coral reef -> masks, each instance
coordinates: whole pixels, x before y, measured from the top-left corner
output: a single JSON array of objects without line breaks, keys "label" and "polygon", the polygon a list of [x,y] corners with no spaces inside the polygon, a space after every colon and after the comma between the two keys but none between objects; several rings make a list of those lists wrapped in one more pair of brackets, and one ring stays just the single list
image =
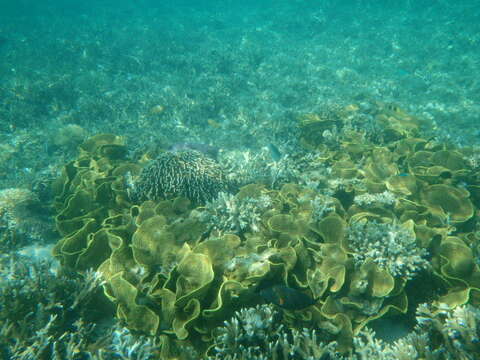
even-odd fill
[{"label": "coral reef", "polygon": [[260,231],[261,221],[261,215],[272,206],[271,198],[265,193],[257,197],[243,196],[241,191],[236,195],[221,192],[217,199],[207,203],[204,211],[201,215],[202,220],[211,225],[213,229],[223,232],[231,232],[240,234],[246,231],[256,232]]},{"label": "coral reef", "polygon": [[239,310],[229,321],[225,321],[224,326],[217,329],[217,334],[215,338],[215,345],[212,351],[214,354],[208,357],[209,360],[232,360],[237,359],[245,360],[250,359],[265,360],[269,359],[276,360],[284,360],[303,359],[307,360],[324,359],[337,359],[335,352],[335,343],[331,342],[327,345],[321,342],[315,330],[303,329],[302,331],[290,330],[282,325],[278,325],[281,316],[279,312],[267,305],[258,306]]},{"label": "coral reef", "polygon": [[[456,145],[478,143],[478,69],[478,23],[472,2],[434,2],[426,7],[411,1],[355,2],[343,6],[331,0],[306,6],[300,1],[276,2],[273,22],[271,7],[242,7],[240,23],[234,2],[213,3],[215,16],[203,6],[162,3],[152,7],[143,2],[88,5],[70,2],[57,17],[57,2],[32,4],[2,7],[0,38],[1,67],[0,100],[0,188],[34,188],[23,201],[16,191],[2,193],[11,200],[5,207],[0,200],[0,357],[17,359],[200,359],[216,339],[218,351],[235,360],[239,355],[221,346],[229,332],[247,342],[243,349],[246,358],[334,359],[334,350],[357,359],[473,359],[478,357],[478,295],[480,287],[480,163],[478,146],[467,150]],[[157,160],[145,165],[148,147],[165,151],[171,144],[212,144],[223,174],[194,179],[198,154],[172,162],[183,174],[161,173]],[[429,302],[419,309],[419,327],[414,333],[392,345],[379,341],[367,327],[390,316],[411,322],[415,303]],[[278,309],[243,309],[266,300],[259,295],[265,283],[273,289],[289,289],[316,301],[303,309],[282,309],[285,299],[278,295]],[[60,238],[52,251],[61,264],[32,264],[50,250],[49,211],[51,204]],[[109,332],[102,328],[98,304],[106,307],[105,318],[116,317],[122,325]],[[122,136],[98,135],[81,144],[86,134],[113,132]],[[273,341],[270,348],[255,332]],[[165,152],[159,156],[181,156],[179,152]],[[428,295],[416,290],[427,283]],[[266,315],[278,320],[273,327]]]},{"label": "coral reef", "polygon": [[[127,329],[119,325],[112,326],[110,307],[99,294],[103,281],[97,272],[89,270],[82,276],[58,273],[50,262],[13,253],[10,257],[2,256],[0,262],[0,358],[5,359],[32,360],[37,359],[55,359],[76,360],[80,359],[103,360],[133,359],[140,360],[150,360],[158,358],[160,348],[155,339],[131,334]],[[197,359],[192,349],[189,359]]]},{"label": "coral reef", "polygon": [[54,236],[54,228],[49,216],[50,212],[47,205],[39,200],[34,193],[26,189],[14,188],[0,190],[0,251],[13,251],[33,242],[45,244],[48,240],[52,240]]},{"label": "coral reef", "polygon": [[[89,271],[83,276],[72,277],[55,273],[49,262],[12,253],[7,257],[0,258],[0,326],[2,333],[2,340],[0,344],[0,353],[2,358],[35,359],[54,358],[54,354],[60,351],[60,347],[66,347],[68,343],[64,338],[65,329],[75,328],[73,336],[83,338],[82,342],[92,338],[86,335],[92,330],[80,324],[84,322],[92,323],[108,315],[108,304],[102,301],[98,302],[102,282],[98,272]],[[96,302],[96,307],[91,306]],[[102,310],[102,302],[105,306]],[[70,358],[74,358],[72,353]]]},{"label": "coral reef", "polygon": [[395,194],[389,191],[385,191],[381,193],[372,194],[368,193],[356,195],[354,199],[354,203],[362,207],[372,207],[382,205],[386,207],[392,207],[395,203],[396,199]]},{"label": "coral reef", "polygon": [[408,224],[386,223],[381,223],[374,221],[358,221],[350,225],[348,233],[348,245],[354,252],[353,256],[356,263],[360,264],[364,263],[367,258],[371,259],[382,268],[388,270],[392,275],[411,279],[418,272],[428,266],[428,261],[425,259],[428,254],[427,250],[419,247],[411,224],[409,229]]},{"label": "coral reef", "polygon": [[272,156],[271,152],[266,146],[258,151],[253,151],[249,150],[241,151],[235,150],[222,153],[219,160],[227,171],[228,177],[235,180],[238,184],[243,185],[254,183],[264,184],[270,188],[277,188],[286,183],[293,181],[301,175],[296,160],[292,159],[292,154],[288,153],[284,155],[279,159],[275,160]]},{"label": "coral reef", "polygon": [[[244,18],[245,33],[240,35],[228,20],[233,9],[227,6],[217,9],[220,20],[205,18],[202,9],[193,9],[189,16],[166,4],[147,12],[166,25],[160,38],[141,8],[118,10],[120,17],[57,18],[50,23],[34,18],[36,32],[26,18],[4,15],[2,35],[9,40],[1,50],[5,64],[0,128],[2,133],[1,143],[13,148],[15,155],[6,168],[0,167],[9,188],[29,177],[27,172],[14,173],[5,170],[20,165],[26,168],[46,168],[69,160],[50,146],[56,129],[76,123],[92,134],[103,132],[122,132],[132,148],[140,148],[147,143],[187,141],[212,142],[223,148],[233,149],[248,146],[253,152],[270,143],[296,136],[294,116],[307,111],[323,110],[339,99],[347,104],[354,114],[353,125],[376,140],[379,127],[375,120],[377,100],[395,102],[416,114],[437,120],[430,132],[433,136],[465,144],[476,142],[475,116],[478,112],[476,84],[469,75],[477,71],[475,46],[478,42],[476,27],[459,25],[462,21],[446,22],[457,15],[464,21],[467,4],[452,6],[443,2],[409,11],[412,5],[405,1],[387,9],[387,18],[380,11],[372,15],[368,6],[336,9],[332,3],[324,3],[314,9],[293,4],[278,5],[278,25],[270,23],[268,19],[255,11],[247,12]],[[407,31],[401,34],[394,32],[411,16],[412,21],[429,25],[422,28],[414,27],[415,37],[425,44],[421,50],[410,41],[412,34]],[[384,31],[350,21],[351,10],[367,18],[367,23],[380,26]],[[191,34],[197,31],[204,42],[190,47]],[[66,30],[71,22],[78,21],[77,38]],[[27,146],[15,146],[24,135],[23,129],[29,129]],[[339,28],[362,36],[345,39]],[[450,66],[452,58],[443,51],[449,45],[456,66]],[[331,23],[323,21],[334,10],[338,13]],[[297,19],[290,18],[291,10],[303,15]],[[226,46],[232,40],[241,42],[241,46]],[[81,6],[80,14],[96,11]],[[117,18],[122,18],[124,27],[115,26]],[[85,70],[77,81],[78,66]],[[136,13],[134,17],[124,16],[130,12]],[[126,54],[120,62],[118,53]],[[186,25],[180,29],[175,26],[181,23]],[[377,45],[389,43],[385,49]],[[398,36],[392,44],[391,35]],[[336,52],[327,51],[335,46]]]},{"label": "coral reef", "polygon": [[311,200],[312,212],[312,219],[315,221],[319,221],[329,214],[335,211],[335,203],[333,199],[321,194],[315,196],[314,200]]},{"label": "coral reef", "polygon": [[435,307],[425,304],[420,304],[417,310],[417,324],[414,330],[406,336],[390,344],[376,338],[375,333],[367,328],[362,330],[354,339],[354,352],[348,359],[355,360],[366,360],[370,359],[389,360],[397,359],[402,360],[422,359],[437,360],[472,360],[477,359],[480,354],[479,336],[480,312],[477,308],[470,305],[459,306],[455,309],[449,309],[442,305]]},{"label": "coral reef", "polygon": [[[472,360],[477,358],[480,354],[480,309],[471,305],[464,305],[451,309],[442,304],[435,306],[423,304],[417,308],[417,317],[418,325],[414,334],[408,337],[404,342],[415,347],[420,357],[425,357],[425,355],[434,354],[439,359],[453,359]],[[423,337],[427,346],[421,346],[421,342],[417,339]]]},{"label": "coral reef", "polygon": [[[377,340],[362,330],[371,322],[394,315],[411,321],[414,306],[422,301],[443,303],[451,309],[476,301],[480,271],[476,257],[480,240],[478,236],[479,176],[468,160],[470,153],[418,137],[421,124],[400,109],[388,107],[376,114],[378,124],[384,132],[383,145],[368,142],[348,125],[349,117],[337,116],[336,142],[324,141],[312,135],[305,146],[316,148],[287,157],[295,164],[291,183],[261,181],[245,185],[229,193],[218,187],[217,199],[172,192],[171,197],[153,180],[152,186],[141,183],[147,174],[179,184],[185,180],[148,169],[158,165],[158,159],[142,168],[143,157],[130,161],[123,138],[107,134],[97,135],[80,145],[79,158],[64,165],[62,174],[54,183],[56,226],[62,237],[52,251],[66,269],[81,273],[92,268],[102,273],[104,295],[116,306],[116,318],[132,332],[161,339],[160,350],[174,358],[183,348],[194,347],[202,356],[212,346],[218,326],[240,309],[267,301],[279,306],[283,315],[278,325],[286,334],[271,340],[269,351],[286,359],[292,351],[310,358],[335,342],[335,351],[343,355],[370,356]],[[265,356],[256,350],[258,345],[249,346],[241,321],[237,318],[227,327],[231,333],[247,340],[244,357]],[[166,164],[175,164],[174,171],[187,169],[177,157],[187,152],[161,153]],[[433,285],[419,298],[415,281],[419,278]],[[327,125],[312,115],[308,134]],[[301,306],[284,306],[296,295],[308,300]],[[240,164],[225,171],[224,180],[238,169],[248,169]],[[136,199],[128,194],[133,190],[152,195]],[[408,345],[403,351],[408,357],[413,353]],[[320,345],[315,351],[306,343]],[[296,338],[306,342],[293,345]],[[264,296],[268,290],[276,296]],[[228,350],[217,344],[218,351]]]},{"label": "coral reef", "polygon": [[157,359],[160,353],[160,346],[157,344],[155,339],[142,336],[133,336],[128,329],[121,327],[117,325],[109,335],[109,338],[104,349],[99,350],[94,358],[100,360],[116,359],[149,360]]},{"label": "coral reef", "polygon": [[216,339],[215,356],[211,359],[222,359],[233,358],[237,356],[240,358],[259,358],[260,354],[265,353],[273,353],[272,348],[278,340],[281,329],[278,328],[278,319],[276,319],[279,315],[271,306],[263,305],[255,308],[243,309],[237,312],[231,320],[225,322],[224,327],[218,329],[218,334]]},{"label": "coral reef", "polygon": [[414,331],[393,343],[387,343],[377,338],[375,332],[368,328],[364,328],[353,339],[354,346],[351,354],[342,356],[336,350],[336,345],[333,341],[326,345],[321,343],[316,330],[290,331],[286,328],[273,324],[279,321],[279,312],[265,305],[238,311],[231,320],[225,322],[224,326],[218,328],[215,341],[217,345],[211,350],[214,354],[207,359],[302,359],[383,360],[418,360],[422,359],[439,360],[451,360],[455,359],[468,360],[476,359],[480,353],[479,338],[480,313],[478,309],[468,305],[459,307],[453,310],[443,308],[433,309],[424,304],[418,307],[417,316],[418,323]]},{"label": "coral reef", "polygon": [[145,166],[140,175],[133,185],[131,197],[137,201],[152,200],[169,199],[181,196],[185,197],[198,204],[215,199],[220,191],[228,191],[231,186],[227,180],[221,167],[212,159],[205,156],[199,152],[192,150],[187,151],[171,152],[165,152],[161,154],[154,160]]}]

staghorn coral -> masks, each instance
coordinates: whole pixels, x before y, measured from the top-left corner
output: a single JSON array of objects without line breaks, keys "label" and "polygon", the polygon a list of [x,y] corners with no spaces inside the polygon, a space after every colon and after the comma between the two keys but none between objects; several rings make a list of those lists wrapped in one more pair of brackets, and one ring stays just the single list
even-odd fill
[{"label": "staghorn coral", "polygon": [[110,359],[133,360],[149,360],[158,358],[160,347],[157,343],[156,339],[150,337],[134,335],[127,329],[118,325],[113,328],[113,329],[108,338],[109,344],[105,345],[105,349],[98,350],[95,359],[104,360]]},{"label": "staghorn coral", "polygon": [[[80,324],[79,321],[84,318],[91,322],[104,316],[100,301],[96,311],[88,307],[99,294],[100,286],[102,282],[97,272],[89,271],[83,275],[72,278],[56,273],[49,262],[44,260],[36,261],[32,258],[13,253],[6,257],[0,258],[0,326],[3,339],[0,343],[0,352],[3,358],[30,359],[55,358],[61,359],[69,357],[54,357],[53,354],[60,351],[58,342],[66,339],[65,331]],[[83,327],[80,331],[91,332]]]},{"label": "staghorn coral", "polygon": [[[419,359],[417,350],[409,344],[401,342],[397,342],[391,345],[377,338],[375,332],[369,328],[365,328],[360,331],[360,333],[353,338],[354,348],[353,353],[349,356],[344,358],[344,360],[369,360],[373,359],[378,360],[414,360]],[[432,360],[434,359],[426,358]]]},{"label": "staghorn coral", "polygon": [[209,359],[225,359],[229,358],[233,359],[238,355],[240,359],[255,358],[261,359],[261,353],[278,339],[276,331],[280,330],[277,325],[275,320],[279,315],[272,306],[262,305],[254,308],[242,309],[235,313],[234,317],[224,323],[224,327],[219,328],[217,338],[216,336],[215,355]]},{"label": "staghorn coral", "polygon": [[234,179],[241,185],[256,183],[261,183],[273,188],[277,188],[286,183],[294,181],[300,176],[300,173],[295,160],[293,156],[285,155],[276,161],[272,157],[269,148],[263,148],[257,152],[248,150],[244,151],[231,151],[221,154],[221,162],[227,170],[229,178]]},{"label": "staghorn coral", "polygon": [[279,360],[294,359],[317,360],[330,360],[341,359],[341,358],[336,351],[336,342],[331,342],[326,344],[321,341],[321,336],[314,330],[304,328],[302,331],[292,330],[291,335],[284,332],[283,331],[281,339],[277,342],[277,349],[281,351],[282,356],[277,356]]},{"label": "staghorn coral", "polygon": [[444,359],[453,360],[457,358],[448,357],[443,348],[433,349],[431,347],[431,343],[427,333],[413,332],[405,337],[400,339],[393,344],[389,345],[389,353],[393,354],[389,359],[396,360],[394,359],[403,360],[413,360],[411,359],[419,360],[423,359],[432,360],[446,360]]},{"label": "staghorn coral", "polygon": [[427,336],[426,342],[428,343],[429,351],[437,355],[436,359],[446,359],[472,360],[480,358],[480,310],[472,305],[464,305],[451,309],[441,304],[437,308],[431,305],[425,304],[420,304],[417,309],[417,320],[418,324],[415,330],[415,334],[410,336],[406,341],[416,346],[417,350],[421,352],[421,347],[417,345],[419,336],[423,334]]},{"label": "staghorn coral", "polygon": [[53,227],[49,222],[49,211],[39,199],[30,191],[26,189],[16,188],[9,188],[0,191],[0,250],[14,250],[26,245],[33,241],[42,242],[53,237]]},{"label": "staghorn coral", "polygon": [[375,332],[368,328],[364,328],[358,335],[354,337],[353,341],[355,350],[350,359],[361,360],[368,360],[372,359],[379,360],[393,360],[390,351],[386,351],[385,347],[386,345],[380,340],[375,337]]},{"label": "staghorn coral", "polygon": [[[9,358],[21,360],[35,360],[42,359],[65,360],[150,360],[159,359],[160,347],[154,338],[134,335],[130,333],[128,329],[124,328],[117,324],[105,334],[99,335],[99,331],[94,324],[86,324],[79,320],[73,324],[71,330],[61,333],[56,329],[58,320],[55,314],[48,321],[44,327],[39,330],[23,343],[12,341],[8,345],[9,349],[4,352],[6,341],[0,341],[0,354],[4,359]],[[180,359],[198,359],[198,355],[194,358],[189,348],[185,347],[185,355]],[[8,326],[0,329],[0,334],[5,338],[9,336]]]},{"label": "staghorn coral", "polygon": [[350,225],[348,233],[348,242],[350,247],[353,251],[353,256],[357,265],[363,263],[367,258],[371,258],[377,265],[389,271],[392,276],[398,276],[410,279],[420,270],[426,267],[429,264],[425,258],[428,250],[420,248],[417,244],[414,231],[407,228],[394,222],[390,224],[373,221],[358,221]]},{"label": "staghorn coral", "polygon": [[68,331],[61,334],[58,329],[58,319],[57,315],[52,315],[44,327],[37,330],[25,343],[16,343],[11,354],[12,358],[22,360],[49,359],[59,360],[62,359],[70,360],[83,359],[93,359],[92,354],[86,349],[87,345],[93,338],[94,325],[86,325],[79,321],[75,322],[72,327],[72,331]]},{"label": "staghorn coral", "polygon": [[478,359],[480,355],[480,310],[470,305],[457,306],[454,310],[441,305],[437,308],[427,304],[420,304],[417,309],[417,325],[413,332],[391,344],[386,343],[376,338],[374,332],[366,327],[354,338],[354,350],[352,356],[347,359],[356,360],[367,360],[371,359],[386,360],[418,360],[422,359],[433,360],[471,360]]},{"label": "staghorn coral", "polygon": [[396,200],[395,196],[392,192],[388,191],[383,191],[385,192],[372,194],[368,193],[363,194],[355,196],[354,201],[355,204],[360,206],[369,207],[374,206],[383,205],[388,208],[394,205]]},{"label": "staghorn coral", "polygon": [[272,189],[279,189],[284,185],[288,183],[299,183],[316,190],[321,189],[323,193],[331,195],[338,189],[347,186],[354,181],[359,180],[350,180],[340,179],[332,173],[331,167],[325,162],[324,153],[316,150],[309,152],[293,147],[289,147],[287,151],[278,159],[274,160],[268,148],[265,147],[256,152],[248,150],[244,151],[231,151],[220,153],[220,161],[227,170],[228,177],[235,180],[241,185],[256,183],[263,184]]},{"label": "staghorn coral", "polygon": [[97,311],[92,309],[92,302],[96,299],[103,283],[99,273],[91,270],[87,271],[84,275],[73,278],[58,274],[53,269],[52,264],[45,260],[38,261],[22,255],[11,254],[10,258],[4,257],[0,259],[0,358],[5,359],[32,360],[42,359],[69,360],[89,359],[94,360],[147,360],[157,358],[159,347],[153,338],[131,334],[129,330],[118,325],[110,329],[96,321],[101,317],[111,315],[108,311],[102,315],[102,302],[96,302]]},{"label": "staghorn coral", "polygon": [[322,195],[317,195],[314,199],[310,200],[312,207],[312,219],[319,222],[323,218],[328,214],[335,211],[335,204],[332,199],[326,196]]},{"label": "staghorn coral", "polygon": [[265,360],[269,359],[276,360],[303,359],[307,360],[326,359],[337,359],[334,342],[326,345],[319,340],[319,336],[315,330],[303,329],[302,331],[292,330],[280,323],[280,313],[270,305],[257,305],[256,307],[243,309],[236,312],[230,321],[225,321],[224,326],[217,329],[217,335],[215,340],[214,355],[208,357],[209,360]]},{"label": "staghorn coral", "polygon": [[195,203],[203,203],[215,199],[220,191],[228,191],[231,186],[222,169],[214,160],[205,156],[199,152],[192,150],[187,151],[171,152],[164,152],[156,159],[150,162],[142,171],[138,179],[133,183],[133,187],[130,195],[132,199],[140,201],[149,200],[169,199],[174,197],[183,196],[189,199]]},{"label": "staghorn coral", "polygon": [[260,196],[259,198],[247,197],[240,198],[231,194],[221,192],[217,199],[206,203],[205,210],[201,216],[202,221],[210,224],[215,229],[224,232],[232,232],[239,233],[247,231],[257,232],[260,230],[261,216],[266,210],[272,206],[272,199],[266,194]]},{"label": "staghorn coral", "polygon": [[449,312],[445,321],[444,327],[449,340],[452,342],[453,348],[470,353],[480,353],[480,310],[469,305],[464,305],[456,308]]}]

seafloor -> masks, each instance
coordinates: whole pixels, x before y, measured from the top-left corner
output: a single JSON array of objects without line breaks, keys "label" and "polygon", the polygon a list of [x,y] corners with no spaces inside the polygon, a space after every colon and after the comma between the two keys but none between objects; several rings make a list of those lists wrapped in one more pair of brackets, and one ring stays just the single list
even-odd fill
[{"label": "seafloor", "polygon": [[[67,163],[79,158],[79,145],[96,134],[109,133],[123,137],[127,159],[138,164],[176,146],[185,149],[194,144],[213,149],[235,175],[241,165],[233,163],[260,153],[275,164],[288,157],[272,179],[243,179],[242,185],[259,180],[270,190],[280,192],[284,184],[293,179],[310,188],[313,184],[298,174],[305,167],[294,165],[295,156],[305,162],[309,152],[318,158],[319,144],[308,140],[308,120],[320,119],[304,114],[324,114],[341,110],[358,112],[351,126],[375,146],[392,147],[390,140],[373,135],[372,121],[385,109],[400,109],[399,119],[416,118],[421,125],[414,137],[445,146],[442,151],[460,151],[470,174],[477,174],[480,161],[480,19],[476,1],[217,1],[115,2],[105,1],[59,4],[53,1],[32,3],[24,0],[5,5],[0,14],[0,273],[0,332],[9,340],[0,340],[0,357],[16,359],[52,358],[59,359],[154,359],[161,344],[140,331],[137,339],[120,325],[110,334],[109,329],[114,326],[107,316],[92,315],[80,302],[105,302],[106,313],[114,315],[110,302],[103,298],[95,272],[79,277],[74,268],[62,270],[56,259],[50,266],[52,247],[67,234],[58,229],[58,215],[68,194],[50,189]],[[470,233],[480,236],[474,229],[478,220],[478,176],[464,173],[435,174],[449,177],[429,184],[459,188],[474,193],[472,216],[461,221],[449,218],[454,209],[446,210],[444,238]],[[384,345],[358,352],[374,342],[367,331],[353,342],[359,350],[351,355],[356,359],[370,359],[378,349],[390,349],[377,358],[388,359],[393,350]],[[277,359],[333,359],[335,348],[295,351]],[[462,280],[435,263],[454,290],[476,293],[477,280]],[[345,139],[337,125],[324,129],[325,146],[336,151]],[[473,295],[457,309],[470,313],[468,330],[480,325],[477,302]],[[18,307],[40,333],[36,338],[9,312]],[[432,324],[457,317],[444,308],[425,316]],[[237,359],[219,344],[209,355],[213,359]],[[414,265],[426,269],[435,252],[412,254],[420,259]],[[282,308],[257,308],[258,314],[247,317],[275,316]],[[227,232],[245,234],[240,220],[238,225],[215,225]],[[463,344],[461,339],[447,344],[478,350],[478,344]],[[377,324],[376,333],[389,333],[388,323]],[[395,330],[404,335],[415,327],[408,320],[405,328]],[[432,359],[450,359],[443,350],[434,354]],[[328,196],[338,198],[329,177]],[[193,349],[186,354],[174,354],[181,358],[195,358]],[[430,224],[427,217],[416,220],[416,226]],[[478,253],[473,249],[473,266],[479,267]],[[62,265],[70,261],[56,251]],[[474,242],[468,236],[467,249],[475,248]],[[355,261],[364,261],[367,255],[356,255]],[[309,326],[303,318],[298,331]],[[257,331],[265,333],[271,329],[266,325]],[[309,333],[309,342],[316,342],[315,334]],[[438,144],[422,150],[437,151]],[[407,174],[399,164],[398,176]],[[341,217],[348,218],[346,203]],[[406,280],[412,274],[399,270]],[[425,304],[436,300],[425,295]],[[295,175],[288,173],[288,166],[294,167]],[[258,224],[250,223],[250,230],[254,232]],[[366,163],[355,163],[357,170]],[[250,355],[264,359],[258,352]],[[280,177],[280,170],[290,174]],[[110,294],[116,302],[120,296]]]}]

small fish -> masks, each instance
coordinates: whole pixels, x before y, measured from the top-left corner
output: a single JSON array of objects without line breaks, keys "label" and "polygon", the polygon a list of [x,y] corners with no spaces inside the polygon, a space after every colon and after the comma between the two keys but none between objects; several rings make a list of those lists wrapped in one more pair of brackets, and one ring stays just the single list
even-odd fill
[{"label": "small fish", "polygon": [[385,114],[389,116],[393,116],[395,118],[399,120],[408,121],[413,121],[416,119],[415,118],[411,116],[404,110],[397,106],[393,104],[387,104],[383,109]]},{"label": "small fish", "polygon": [[165,106],[161,105],[154,105],[150,110],[150,114],[154,115],[158,115],[164,112],[165,110]]},{"label": "small fish", "polygon": [[385,109],[393,113],[397,113],[402,111],[399,107],[393,104],[387,104],[385,107]]},{"label": "small fish", "polygon": [[272,158],[275,162],[278,162],[282,157],[283,156],[279,149],[273,144],[271,143],[270,142],[267,146],[268,149]]},{"label": "small fish", "polygon": [[259,290],[259,294],[266,302],[274,304],[287,310],[300,310],[315,304],[319,299],[314,299],[304,293],[292,288],[288,287],[284,285],[277,284],[270,287],[263,288]]},{"label": "small fish", "polygon": [[212,127],[217,128],[221,128],[221,124],[216,121],[212,119],[208,119],[207,121],[208,125],[210,125]]},{"label": "small fish", "polygon": [[404,69],[400,68],[396,71],[397,75],[401,76],[405,76],[410,75],[410,72]]}]

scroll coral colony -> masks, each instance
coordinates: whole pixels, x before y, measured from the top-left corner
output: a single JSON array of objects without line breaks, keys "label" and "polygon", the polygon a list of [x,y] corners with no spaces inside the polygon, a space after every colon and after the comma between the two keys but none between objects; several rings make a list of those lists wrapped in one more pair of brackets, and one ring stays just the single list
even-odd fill
[{"label": "scroll coral colony", "polygon": [[[268,182],[252,183],[229,194],[230,179],[216,162],[195,152],[164,153],[143,168],[125,159],[125,147],[118,137],[104,135],[95,137],[82,146],[79,159],[66,165],[56,187],[57,226],[63,237],[55,247],[54,254],[67,266],[80,271],[93,267],[101,272],[105,280],[105,295],[117,305],[117,316],[132,330],[151,335],[163,334],[172,346],[177,341],[207,342],[206,347],[212,345],[210,334],[237,309],[258,303],[262,297],[281,306],[287,298],[301,293],[307,308],[289,310],[287,305],[282,323],[286,327],[327,329],[327,338],[337,341],[339,351],[351,351],[354,338],[368,323],[391,313],[405,313],[409,308],[408,300],[422,301],[405,285],[428,266],[425,276],[442,279],[442,290],[433,289],[427,297],[452,308],[468,303],[479,288],[479,270],[471,250],[479,240],[473,229],[478,219],[474,215],[479,203],[478,178],[466,164],[460,152],[419,138],[412,120],[404,130],[401,119],[382,136],[388,144],[371,144],[363,137],[342,133],[341,118],[334,118],[341,140],[333,150],[315,142],[316,136],[304,138],[320,153],[302,169],[305,180],[309,174],[319,175],[315,168],[327,163],[331,171],[321,173],[321,180],[314,188],[294,183],[279,184],[273,189]],[[327,123],[312,117],[305,125],[312,134],[320,121],[322,132]],[[133,175],[133,197],[129,198],[124,179],[129,172]],[[328,187],[333,178],[343,186]],[[456,185],[459,180],[468,183],[463,189]],[[383,127],[391,121],[383,118]]]}]

